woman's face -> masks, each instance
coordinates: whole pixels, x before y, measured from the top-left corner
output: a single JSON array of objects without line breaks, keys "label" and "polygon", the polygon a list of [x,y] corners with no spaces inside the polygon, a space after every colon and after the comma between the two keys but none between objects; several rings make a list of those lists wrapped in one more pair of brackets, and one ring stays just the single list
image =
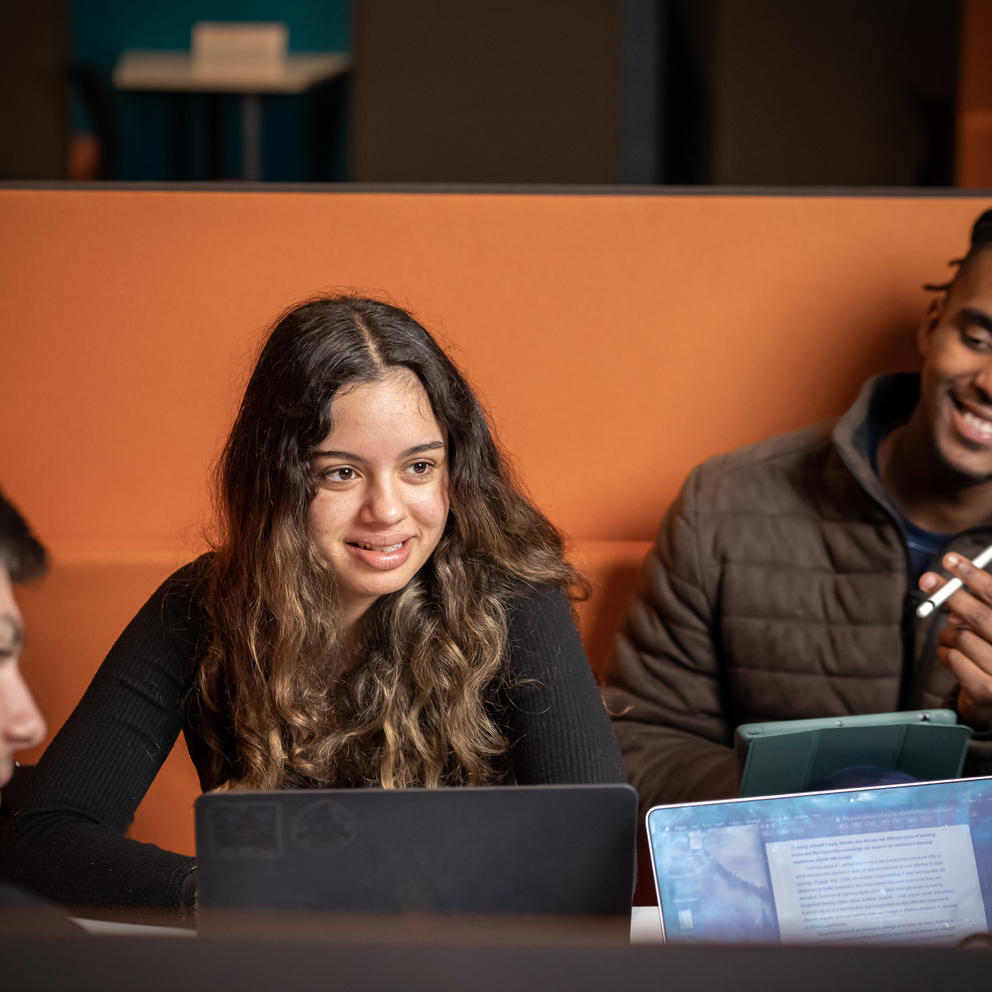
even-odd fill
[{"label": "woman's face", "polygon": [[430,557],[442,536],[449,508],[447,438],[431,409],[427,395],[416,376],[405,368],[390,371],[381,379],[344,388],[331,402],[332,430],[312,455],[312,468],[319,488],[309,510],[309,534],[336,575],[345,625],[348,629],[378,597],[402,589]]},{"label": "woman's face", "polygon": [[18,667],[22,637],[22,621],[15,602],[7,568],[0,563],[0,788],[8,782],[13,772],[13,758],[16,751],[39,743],[45,732],[45,723],[23,679]]}]

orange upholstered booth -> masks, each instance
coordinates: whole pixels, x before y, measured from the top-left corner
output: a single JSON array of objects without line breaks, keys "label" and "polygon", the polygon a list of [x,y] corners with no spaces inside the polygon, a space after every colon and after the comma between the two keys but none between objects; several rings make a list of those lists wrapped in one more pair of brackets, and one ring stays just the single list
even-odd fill
[{"label": "orange upholstered booth", "polygon": [[[525,193],[89,191],[0,189],[0,280],[4,310],[0,482],[51,548],[55,567],[45,580],[19,594],[29,629],[23,665],[54,730],[62,723],[119,630],[163,577],[204,548],[210,519],[209,477],[265,327],[288,305],[319,292],[345,289],[386,297],[413,311],[445,344],[484,397],[498,433],[534,499],[568,536],[595,589],[581,611],[582,631],[594,668],[601,669],[639,562],[663,511],[690,467],[706,456],[841,411],[867,374],[915,364],[913,331],[928,302],[920,284],[947,276],[946,261],[963,253],[971,220],[987,204],[977,198]],[[139,812],[133,835],[190,852],[195,775],[180,742]]]}]

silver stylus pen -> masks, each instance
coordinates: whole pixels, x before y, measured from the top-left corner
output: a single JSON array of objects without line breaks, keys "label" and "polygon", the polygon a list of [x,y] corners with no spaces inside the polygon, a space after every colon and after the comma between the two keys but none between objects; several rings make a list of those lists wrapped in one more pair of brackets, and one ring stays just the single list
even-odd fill
[{"label": "silver stylus pen", "polygon": [[[957,577],[951,579],[919,605],[916,610],[917,617],[924,618],[928,616],[939,607],[952,595],[962,587],[964,583]],[[983,568],[992,561],[992,544],[984,549],[972,560],[972,564],[978,568]]]}]

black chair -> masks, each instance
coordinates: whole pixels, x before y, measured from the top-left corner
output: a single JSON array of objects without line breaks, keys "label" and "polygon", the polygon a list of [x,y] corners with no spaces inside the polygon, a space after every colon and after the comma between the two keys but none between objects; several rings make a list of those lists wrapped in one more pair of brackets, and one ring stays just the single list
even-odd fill
[{"label": "black chair", "polygon": [[120,132],[118,112],[113,93],[104,78],[93,66],[83,63],[74,63],[69,65],[67,73],[71,91],[78,96],[91,125],[100,150],[99,162],[95,179],[108,181],[116,178],[119,164]]}]

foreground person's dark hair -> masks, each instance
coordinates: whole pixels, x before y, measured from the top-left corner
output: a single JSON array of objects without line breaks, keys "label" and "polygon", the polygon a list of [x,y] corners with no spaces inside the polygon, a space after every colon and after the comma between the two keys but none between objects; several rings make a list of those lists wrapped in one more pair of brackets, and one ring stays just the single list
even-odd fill
[{"label": "foreground person's dark hair", "polygon": [[46,550],[32,532],[22,516],[0,490],[0,564],[5,566],[13,582],[26,582],[39,577],[45,573],[48,567],[48,560]]}]

